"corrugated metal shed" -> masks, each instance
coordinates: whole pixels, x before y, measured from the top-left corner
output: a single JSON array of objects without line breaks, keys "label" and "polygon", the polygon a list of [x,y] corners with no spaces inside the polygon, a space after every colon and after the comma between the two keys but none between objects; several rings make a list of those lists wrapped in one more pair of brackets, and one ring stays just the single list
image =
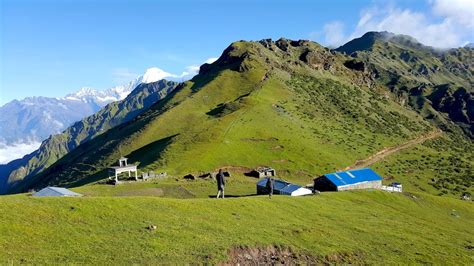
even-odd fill
[{"label": "corrugated metal shed", "polygon": [[[282,180],[276,179],[274,179],[274,194],[286,195],[295,196],[309,195],[312,194],[312,191],[308,189],[298,185],[292,184],[288,182]],[[257,182],[257,194],[267,194],[266,190],[266,186],[267,180],[270,178],[264,178]]]},{"label": "corrugated metal shed", "polygon": [[332,183],[338,187],[341,186],[350,185],[359,183],[363,182],[383,180],[380,176],[370,168],[361,168],[363,169],[350,170],[341,172],[332,173],[323,175],[328,178]]},{"label": "corrugated metal shed", "polygon": [[46,197],[50,196],[55,197],[74,197],[81,196],[83,195],[72,191],[65,188],[55,187],[46,187],[37,192],[33,193],[32,196],[41,197]]}]

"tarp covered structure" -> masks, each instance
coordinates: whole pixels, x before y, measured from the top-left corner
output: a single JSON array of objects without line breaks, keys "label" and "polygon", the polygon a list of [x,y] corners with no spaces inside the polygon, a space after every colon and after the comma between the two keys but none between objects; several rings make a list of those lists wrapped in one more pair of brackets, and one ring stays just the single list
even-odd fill
[{"label": "tarp covered structure", "polygon": [[48,196],[55,197],[76,197],[81,196],[83,195],[72,191],[65,188],[57,187],[46,187],[37,192],[33,193],[32,196],[39,197],[50,197]]},{"label": "tarp covered structure", "polygon": [[[298,185],[292,184],[288,182],[282,180],[276,179],[274,179],[274,194],[286,195],[295,196],[300,196],[313,194],[311,190]],[[266,185],[269,178],[264,178],[257,182],[257,194],[268,194],[268,191]]]}]

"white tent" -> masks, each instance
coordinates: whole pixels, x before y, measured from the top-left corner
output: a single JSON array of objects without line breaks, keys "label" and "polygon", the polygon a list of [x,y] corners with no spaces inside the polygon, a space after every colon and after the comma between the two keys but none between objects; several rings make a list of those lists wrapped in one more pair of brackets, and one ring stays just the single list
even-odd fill
[{"label": "white tent", "polygon": [[83,195],[72,191],[65,188],[55,187],[46,187],[37,192],[33,193],[32,196],[39,197],[76,197],[81,196]]},{"label": "white tent", "polygon": [[303,187],[299,187],[301,188],[298,188],[294,190],[289,194],[292,196],[301,196],[310,195],[314,193],[309,189]]}]

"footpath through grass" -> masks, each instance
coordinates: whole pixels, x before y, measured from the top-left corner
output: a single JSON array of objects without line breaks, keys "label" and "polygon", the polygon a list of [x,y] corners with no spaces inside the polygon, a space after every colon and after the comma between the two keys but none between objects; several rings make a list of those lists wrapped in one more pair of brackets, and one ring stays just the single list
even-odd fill
[{"label": "footpath through grass", "polygon": [[[366,263],[389,264],[423,263],[473,265],[474,225],[474,209],[472,203],[453,199],[422,194],[410,195],[385,193],[378,191],[358,191],[358,192],[324,193],[318,196],[296,198],[276,196],[271,200],[264,196],[220,200],[207,198],[189,199],[177,199],[153,197],[94,197],[72,198],[37,198],[21,195],[0,197],[0,264],[32,263],[37,264],[67,263],[94,264],[215,263],[228,260],[228,250],[235,246],[264,247],[277,245],[288,247],[298,253],[324,257],[343,253],[348,261],[355,258]],[[151,224],[157,226],[156,230],[145,229]]]}]

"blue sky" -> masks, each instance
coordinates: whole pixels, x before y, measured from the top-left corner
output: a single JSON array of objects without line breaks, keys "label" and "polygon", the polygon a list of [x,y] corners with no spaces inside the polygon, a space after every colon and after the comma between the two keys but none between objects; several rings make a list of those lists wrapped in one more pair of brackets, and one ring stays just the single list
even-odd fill
[{"label": "blue sky", "polygon": [[0,5],[0,105],[14,99],[21,99],[28,96],[48,96],[59,97],[83,87],[104,89],[121,84],[144,72],[147,68],[155,66],[168,72],[180,74],[187,66],[199,65],[209,58],[218,56],[233,41],[284,37],[294,39],[311,39],[326,45],[337,46],[351,38],[359,36],[368,30],[388,30],[398,33],[410,34],[428,44],[446,47],[458,46],[473,40],[474,23],[471,18],[474,13],[471,0],[381,1],[366,0],[354,1],[347,0],[317,1],[149,1],[141,0],[131,1],[11,0],[1,0]]}]

